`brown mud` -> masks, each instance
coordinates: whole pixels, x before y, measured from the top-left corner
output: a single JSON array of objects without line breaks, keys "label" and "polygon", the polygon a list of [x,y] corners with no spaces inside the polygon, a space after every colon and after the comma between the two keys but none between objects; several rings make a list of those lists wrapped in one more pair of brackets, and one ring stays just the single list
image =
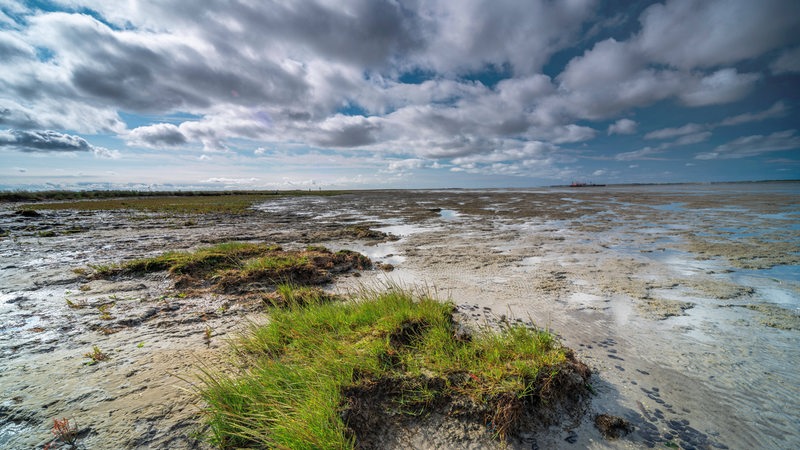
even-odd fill
[{"label": "brown mud", "polygon": [[[779,270],[797,266],[800,252],[800,208],[794,190],[720,187],[662,189],[634,187],[583,190],[367,192],[320,198],[310,197],[270,200],[247,214],[170,215],[127,211],[36,211],[37,215],[16,213],[10,206],[0,210],[0,316],[0,448],[38,448],[53,438],[48,432],[54,418],[72,418],[81,430],[79,441],[84,448],[205,448],[196,437],[203,427],[192,384],[202,367],[219,370],[228,366],[226,340],[253,320],[262,320],[263,299],[232,294],[222,289],[183,290],[166,271],[133,278],[89,279],[89,265],[108,265],[231,241],[271,243],[298,252],[313,244],[336,250],[348,248],[367,254],[377,265],[392,265],[395,271],[370,270],[361,277],[347,275],[326,288],[337,293],[384,280],[426,286],[457,302],[459,313],[477,325],[519,320],[554,330],[594,371],[589,383],[595,395],[582,416],[547,427],[522,426],[511,448],[645,448],[664,445],[688,448],[790,448],[800,446],[795,424],[800,420],[798,303],[800,280]],[[449,420],[447,415],[430,414],[384,435],[399,448],[490,448],[485,422]],[[603,414],[620,417],[634,428],[628,435],[608,441],[595,426],[594,418]],[[94,345],[111,358],[88,366]]]}]

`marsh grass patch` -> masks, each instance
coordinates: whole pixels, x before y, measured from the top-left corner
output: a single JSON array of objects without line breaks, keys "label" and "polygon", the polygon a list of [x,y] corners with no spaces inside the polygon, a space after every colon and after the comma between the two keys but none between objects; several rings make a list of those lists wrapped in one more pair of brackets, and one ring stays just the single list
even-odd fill
[{"label": "marsh grass patch", "polygon": [[281,191],[171,192],[107,191],[47,191],[43,192],[0,193],[0,201],[25,202],[42,202],[23,205],[18,210],[18,214],[37,218],[40,210],[112,211],[119,210],[129,210],[153,213],[178,214],[240,214],[252,212],[252,206],[256,203],[284,197],[307,196],[326,196],[342,194],[346,191]]},{"label": "marsh grass patch", "polygon": [[505,324],[499,331],[488,329],[475,332],[471,339],[458,339],[453,316],[455,305],[390,287],[386,292],[362,292],[344,302],[329,302],[311,297],[272,310],[268,325],[255,326],[232,347],[241,364],[237,372],[203,372],[199,394],[207,405],[208,440],[223,448],[367,448],[380,444],[381,434],[406,420],[415,420],[437,412],[456,419],[480,424],[489,433],[501,440],[543,418],[564,397],[585,395],[589,371],[549,333],[520,325]]},{"label": "marsh grass patch", "polygon": [[313,247],[302,250],[284,250],[281,246],[243,242],[227,242],[189,252],[171,251],[154,257],[138,259],[115,265],[92,266],[94,278],[108,278],[122,276],[139,276],[154,272],[168,272],[175,280],[175,287],[181,289],[209,289],[220,293],[237,294],[274,291],[274,286],[285,283],[304,285],[319,285],[331,281],[334,276],[348,271],[371,269],[372,262],[360,253],[344,250],[335,253],[323,247]]}]

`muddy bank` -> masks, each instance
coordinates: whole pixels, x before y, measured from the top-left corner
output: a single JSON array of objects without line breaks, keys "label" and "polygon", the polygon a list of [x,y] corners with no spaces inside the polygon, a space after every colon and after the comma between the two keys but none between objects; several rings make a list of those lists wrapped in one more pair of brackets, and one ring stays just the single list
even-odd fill
[{"label": "muddy bank", "polygon": [[[378,263],[392,264],[394,271],[369,270],[361,277],[344,277],[329,289],[341,291],[389,278],[401,283],[424,284],[459,303],[459,311],[475,323],[518,319],[553,329],[595,371],[590,383],[596,395],[583,419],[522,436],[514,448],[639,448],[669,445],[700,448],[790,448],[800,445],[794,424],[800,421],[800,380],[794,368],[800,359],[797,320],[800,289],[796,255],[800,253],[800,208],[793,187],[765,191],[706,187],[688,191],[658,191],[639,188],[594,190],[464,191],[375,192],[320,198],[275,199],[246,214],[192,215],[119,212],[38,211],[36,216],[0,210],[1,293],[0,384],[2,388],[0,448],[36,447],[46,442],[53,417],[73,417],[83,431],[81,440],[87,448],[203,448],[194,437],[200,422],[190,381],[200,366],[225,367],[225,339],[258,315],[259,303],[235,301],[220,291],[186,296],[167,275],[154,273],[140,279],[90,280],[72,270],[154,256],[166,250],[185,250],[232,240],[272,243],[300,250],[311,244],[362,251]],[[435,422],[412,425],[400,441],[420,448],[459,447],[456,437],[442,440]],[[593,421],[602,413],[624,418],[635,428],[614,441],[603,437]],[[93,345],[110,355],[110,360],[86,366]],[[362,231],[366,229],[393,234],[401,240]]]}]

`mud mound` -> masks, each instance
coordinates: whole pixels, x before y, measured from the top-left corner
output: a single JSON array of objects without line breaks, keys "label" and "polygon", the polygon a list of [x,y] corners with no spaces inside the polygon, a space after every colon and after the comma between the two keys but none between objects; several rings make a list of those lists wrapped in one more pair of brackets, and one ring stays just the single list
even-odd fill
[{"label": "mud mound", "polygon": [[[467,445],[479,444],[486,448],[503,447],[505,442],[518,440],[520,433],[541,430],[560,422],[566,417],[575,419],[581,416],[587,399],[586,385],[591,375],[589,368],[568,351],[568,357],[553,376],[540,376],[534,389],[528,393],[502,392],[478,401],[466,395],[452,394],[464,390],[472,379],[469,373],[452,374],[446,377],[430,377],[426,375],[385,377],[378,379],[366,377],[344,390],[344,400],[341,416],[358,449],[377,449],[417,447],[423,445],[439,448],[462,448]],[[409,324],[403,330],[412,330],[416,324]],[[409,395],[409,393],[426,393],[423,395]]]},{"label": "mud mound", "polygon": [[600,431],[604,438],[611,440],[626,436],[629,433],[633,431],[633,425],[623,418],[606,414],[601,414],[595,417],[595,426]]}]

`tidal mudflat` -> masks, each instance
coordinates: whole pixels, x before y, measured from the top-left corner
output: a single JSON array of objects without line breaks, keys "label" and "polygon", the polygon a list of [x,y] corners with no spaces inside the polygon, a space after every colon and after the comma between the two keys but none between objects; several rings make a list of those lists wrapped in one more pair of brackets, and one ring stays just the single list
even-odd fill
[{"label": "tidal mudflat", "polygon": [[[337,293],[387,281],[426,288],[457,303],[459,314],[476,325],[519,321],[550,329],[592,369],[592,399],[580,417],[547,429],[521,433],[512,446],[523,448],[792,448],[800,446],[800,374],[795,370],[800,361],[800,189],[796,182],[747,184],[516,190],[377,191],[258,200],[249,211],[201,214],[132,210],[48,209],[20,212],[19,205],[5,205],[0,213],[0,314],[2,318],[0,341],[0,448],[31,448],[49,442],[52,418],[73,418],[81,430],[80,442],[87,448],[202,448],[202,405],[192,387],[200,368],[217,369],[228,366],[227,339],[244,330],[248,320],[264,320],[261,300],[242,300],[212,289],[181,290],[165,272],[110,279],[87,277],[94,268],[232,241],[263,243],[301,250],[311,245],[360,251],[382,268],[342,276],[325,288]],[[422,422],[390,438],[395,447],[464,447]],[[605,439],[595,425],[602,413],[624,418],[634,426],[633,432],[617,439]],[[90,359],[94,346],[110,357],[103,362]]]}]

